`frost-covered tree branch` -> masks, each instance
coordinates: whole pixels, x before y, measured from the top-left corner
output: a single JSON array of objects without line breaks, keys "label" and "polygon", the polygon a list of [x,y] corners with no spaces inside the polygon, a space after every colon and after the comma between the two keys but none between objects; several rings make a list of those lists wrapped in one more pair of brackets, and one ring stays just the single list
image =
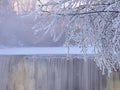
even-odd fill
[{"label": "frost-covered tree branch", "polygon": [[[94,53],[96,54],[95,61],[100,69],[104,71],[104,69],[107,69],[109,73],[113,70],[117,70],[120,66],[120,18],[120,0],[55,0],[50,0],[46,3],[42,3],[42,2],[43,1],[39,0],[39,8],[30,14],[31,15],[35,15],[35,20],[40,21],[34,25],[33,30],[35,30],[35,35],[38,32],[44,31],[44,36],[48,33],[50,33],[53,38],[54,41],[58,41],[61,37],[62,35],[66,35],[66,38],[65,45],[70,46],[78,46],[83,49],[82,50],[83,54],[87,55],[88,47],[94,47]],[[62,33],[57,33],[57,32],[61,32]],[[117,65],[118,67],[115,66]]]}]

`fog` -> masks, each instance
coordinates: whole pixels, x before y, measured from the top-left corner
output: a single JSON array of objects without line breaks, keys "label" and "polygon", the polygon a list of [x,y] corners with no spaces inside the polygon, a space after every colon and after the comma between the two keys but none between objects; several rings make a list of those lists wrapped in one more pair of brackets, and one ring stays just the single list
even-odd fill
[{"label": "fog", "polygon": [[[34,29],[32,29],[33,26],[41,20],[35,20],[34,21],[35,17],[34,15],[22,17],[26,14],[26,15],[37,8],[38,5],[35,4],[37,4],[37,0],[31,0],[28,2],[26,2],[22,0],[18,1],[20,0],[11,1],[13,0],[1,0],[0,3],[0,47],[41,47],[39,46],[43,47],[50,46],[50,47],[55,46],[62,46],[64,41],[64,34],[62,37],[59,41],[55,42],[54,42],[52,37],[51,36],[49,32],[45,35],[43,35],[44,31],[37,32],[37,34],[36,34]],[[40,26],[39,28],[41,28]],[[18,6],[15,6],[16,5]]]},{"label": "fog", "polygon": [[0,21],[0,46],[3,47],[24,47],[29,46],[29,47],[33,46],[37,47],[41,46],[45,47],[43,46],[61,46],[63,42],[63,39],[60,40],[56,42],[54,42],[52,38],[49,34],[49,32],[47,35],[43,36],[43,31],[41,31],[36,34],[35,35],[35,30],[31,28],[37,23],[37,22],[33,20],[34,18],[34,16],[22,17],[15,14],[7,14],[9,15],[7,15],[2,16],[1,14]]}]

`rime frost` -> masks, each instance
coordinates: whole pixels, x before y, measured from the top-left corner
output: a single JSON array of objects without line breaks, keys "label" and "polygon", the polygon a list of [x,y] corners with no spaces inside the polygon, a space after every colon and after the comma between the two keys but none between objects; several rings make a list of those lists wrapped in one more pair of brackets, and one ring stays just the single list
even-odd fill
[{"label": "rime frost", "polygon": [[[64,31],[66,38],[65,45],[69,46],[67,47],[76,46],[82,48],[82,51],[86,56],[87,52],[86,52],[89,46],[94,47],[95,59],[95,61],[100,69],[104,72],[107,68],[109,74],[111,72],[114,70],[118,70],[119,69],[120,61],[120,26],[120,0],[56,0],[58,1],[49,0],[48,2],[44,4],[40,4],[40,9],[36,12],[35,13],[39,14],[39,24],[37,23],[34,28],[35,31],[39,31],[43,30],[44,32],[44,36],[46,33],[50,33],[53,38],[54,42],[55,40],[56,42]],[[58,36],[56,33],[58,30],[62,31],[60,32]],[[59,27],[59,28],[60,29],[56,28]]]}]

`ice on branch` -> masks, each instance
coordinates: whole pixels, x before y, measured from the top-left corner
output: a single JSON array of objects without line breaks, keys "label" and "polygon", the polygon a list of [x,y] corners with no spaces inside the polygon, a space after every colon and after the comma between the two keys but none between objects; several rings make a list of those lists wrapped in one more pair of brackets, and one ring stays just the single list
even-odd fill
[{"label": "ice on branch", "polygon": [[[106,70],[108,70],[108,72],[111,72],[120,68],[120,0],[50,0],[46,3],[39,3],[39,8],[31,13],[38,17],[36,18],[37,22],[32,29],[36,32],[44,32],[43,36],[49,34],[50,34],[54,41],[58,41],[64,34],[65,36],[65,43],[68,47],[73,46],[77,46],[83,49],[82,50],[82,51],[86,56],[88,47],[94,47],[95,59],[95,61],[100,69],[104,72]],[[41,2],[43,1],[38,0]]]}]

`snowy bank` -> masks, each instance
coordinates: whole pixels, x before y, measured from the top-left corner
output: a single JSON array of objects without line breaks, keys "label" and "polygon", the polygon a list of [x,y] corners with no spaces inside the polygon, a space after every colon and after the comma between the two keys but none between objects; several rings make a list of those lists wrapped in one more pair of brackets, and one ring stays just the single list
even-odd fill
[{"label": "snowy bank", "polygon": [[[46,55],[44,54],[53,55],[57,55],[68,54],[68,48],[66,47],[24,47],[20,48],[0,48],[0,55]],[[81,51],[81,49],[77,47],[71,47],[69,51],[69,54],[83,54]],[[94,54],[93,49],[94,48],[90,48],[89,50],[88,48],[87,54]]]}]

